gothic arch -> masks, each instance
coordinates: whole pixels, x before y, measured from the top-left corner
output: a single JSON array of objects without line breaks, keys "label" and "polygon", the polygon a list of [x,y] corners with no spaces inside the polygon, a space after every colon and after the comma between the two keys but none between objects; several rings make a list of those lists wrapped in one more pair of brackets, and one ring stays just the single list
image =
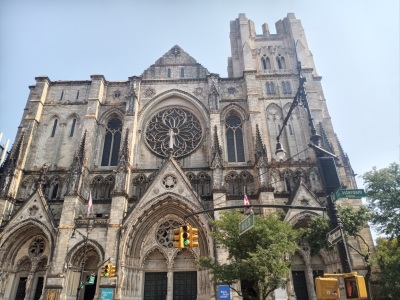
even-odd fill
[{"label": "gothic arch", "polygon": [[221,122],[225,122],[226,118],[231,115],[235,115],[239,117],[244,121],[248,121],[249,120],[249,116],[245,109],[240,106],[232,103],[227,106],[221,111]]},{"label": "gothic arch", "polygon": [[138,128],[143,128],[144,124],[148,119],[152,115],[158,110],[167,105],[172,105],[174,103],[168,104],[168,100],[175,98],[179,98],[183,101],[182,105],[178,105],[190,110],[198,116],[203,125],[204,129],[208,128],[209,120],[208,110],[206,106],[196,97],[191,94],[181,90],[177,89],[172,89],[161,93],[157,95],[152,99],[143,107],[139,113],[139,117]]},{"label": "gothic arch", "polygon": [[49,247],[49,259],[51,259],[53,255],[54,247],[54,236],[56,236],[56,232],[52,231],[44,224],[40,222],[35,219],[29,219],[22,221],[15,225],[8,228],[2,237],[2,241],[0,244],[0,248],[4,249],[4,253],[2,257],[2,264],[6,261],[10,262],[14,261],[17,254],[22,245],[36,235],[43,236],[46,241]]},{"label": "gothic arch", "polygon": [[166,254],[163,248],[158,245],[155,245],[146,251],[146,253],[140,259],[140,265],[143,269],[145,266],[147,260],[148,262],[150,255],[156,251],[158,251],[161,253],[165,260],[166,264],[165,268],[167,268],[169,264],[169,259],[167,253]]},{"label": "gothic arch", "polygon": [[[80,241],[80,242],[73,246],[71,250],[68,253],[66,257],[66,263],[72,266],[74,265],[73,262],[75,262],[75,266],[78,267],[77,263],[81,262],[84,249],[84,241]],[[105,257],[105,252],[101,245],[96,241],[92,239],[90,239],[90,235],[87,241],[87,252],[89,253],[88,257],[90,256],[97,255],[99,259],[99,261],[104,261]],[[89,255],[91,251],[92,255]]]},{"label": "gothic arch", "polygon": [[302,222],[302,221],[312,219],[310,218],[316,217],[321,215],[317,213],[312,211],[303,211],[296,214],[288,220],[285,220],[293,226],[295,227],[297,226],[301,226]]},{"label": "gothic arch", "polygon": [[[172,195],[170,193],[161,196],[161,199],[155,201],[151,201],[144,207],[140,208],[138,207],[127,219],[124,225],[124,232],[121,241],[122,248],[120,252],[121,259],[124,260],[126,256],[135,258],[139,258],[141,252],[142,244],[148,234],[149,230],[154,226],[154,221],[162,218],[167,215],[175,216],[176,220],[183,220],[185,215],[199,208],[197,207],[193,207],[186,201],[178,199],[177,195]],[[209,245],[208,237],[210,230],[208,222],[204,216],[195,216],[190,218],[186,221],[196,228],[202,229],[205,231],[199,232],[199,250],[202,255],[211,255],[212,245]]]},{"label": "gothic arch", "polygon": [[107,124],[107,122],[113,118],[119,118],[122,122],[124,119],[124,113],[121,109],[114,107],[111,108],[103,112],[99,118],[99,119],[98,123],[105,127]]}]

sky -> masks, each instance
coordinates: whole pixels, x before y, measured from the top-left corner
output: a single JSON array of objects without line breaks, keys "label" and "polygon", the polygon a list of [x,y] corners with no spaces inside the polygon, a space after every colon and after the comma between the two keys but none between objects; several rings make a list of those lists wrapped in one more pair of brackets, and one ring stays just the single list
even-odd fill
[{"label": "sky", "polygon": [[[322,78],[323,89],[336,134],[349,157],[355,173],[360,175],[375,167],[382,168],[400,160],[399,55],[399,29],[400,9],[398,0],[373,1],[369,0],[259,0],[204,0],[200,1],[180,0],[125,1],[121,0],[56,0],[1,0],[0,5],[0,130],[3,134],[2,144],[8,137],[13,143],[29,93],[28,87],[35,84],[35,77],[45,75],[52,80],[90,80],[90,75],[103,74],[107,80],[125,80],[134,75],[138,76],[173,46],[177,44],[211,72],[227,78],[227,59],[230,55],[230,42],[229,38],[230,22],[243,13],[255,23],[257,33],[262,34],[262,24],[267,22],[271,33],[276,33],[274,23],[292,13],[302,22],[309,46],[313,54],[317,71]],[[357,178],[360,189],[364,186],[362,180]]]}]

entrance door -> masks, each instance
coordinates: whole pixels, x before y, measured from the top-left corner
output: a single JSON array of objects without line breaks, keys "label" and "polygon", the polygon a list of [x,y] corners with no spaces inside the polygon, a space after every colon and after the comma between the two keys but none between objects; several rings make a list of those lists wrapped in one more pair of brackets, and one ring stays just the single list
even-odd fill
[{"label": "entrance door", "polygon": [[197,300],[197,271],[192,272],[174,272],[173,281],[173,300]]},{"label": "entrance door", "polygon": [[20,277],[17,290],[15,299],[24,299],[25,297],[25,291],[26,287],[27,277]]},{"label": "entrance door", "polygon": [[[86,285],[84,287],[84,300],[90,300],[94,299],[95,294],[96,290],[97,276],[95,276],[95,279],[94,284]],[[91,273],[87,273],[89,274],[86,277],[86,282],[88,281]]]},{"label": "entrance door", "polygon": [[144,298],[144,300],[165,300],[167,295],[167,272],[146,272],[145,275]]},{"label": "entrance door", "polygon": [[39,300],[42,294],[44,279],[44,277],[38,277],[36,288],[34,299],[35,300]]},{"label": "entrance door", "polygon": [[292,271],[292,276],[295,294],[296,294],[296,299],[299,300],[309,300],[307,286],[307,284],[304,271]]}]

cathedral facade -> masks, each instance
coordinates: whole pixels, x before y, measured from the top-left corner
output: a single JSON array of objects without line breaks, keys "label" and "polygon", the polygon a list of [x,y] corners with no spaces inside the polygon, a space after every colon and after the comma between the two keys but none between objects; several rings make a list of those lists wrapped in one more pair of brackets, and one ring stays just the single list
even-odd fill
[{"label": "cathedral facade", "polygon": [[[294,109],[285,127],[283,123],[299,87],[298,60],[304,78],[310,110],[324,149],[337,156],[336,165],[341,185],[351,189],[356,187],[352,167],[334,132],[318,74],[300,21],[292,13],[276,23],[276,34],[271,34],[266,23],[262,27],[262,34],[256,34],[254,23],[242,14],[230,24],[231,56],[228,60],[228,78],[210,72],[180,47],[174,46],[139,76],[133,76],[121,81],[109,81],[102,75],[91,75],[90,80],[52,81],[47,77],[36,77],[36,84],[30,87],[30,93],[12,150],[1,168],[0,189],[0,299],[99,299],[102,291],[112,292],[114,299],[166,299],[171,300],[216,299],[216,286],[208,272],[195,263],[198,256],[210,256],[220,261],[226,260],[226,254],[214,246],[209,220],[218,216],[217,212],[194,214],[203,210],[243,204],[244,192],[252,204],[326,207],[326,196],[314,149],[308,146],[311,134],[306,110],[299,106]],[[275,299],[315,299],[313,277],[321,272],[340,272],[341,262],[336,252],[313,255],[305,245],[292,258],[291,281],[274,295]],[[199,230],[199,247],[186,249],[173,248],[173,230],[186,222]],[[298,227],[323,211],[292,208],[285,209],[285,220]],[[350,251],[352,269],[362,274],[367,270],[362,259],[355,251]],[[281,160],[275,155],[276,139],[282,128],[280,141],[287,152],[287,160]],[[116,277],[100,277],[101,266],[108,263],[116,266]],[[269,214],[275,208],[254,208],[255,214]],[[362,205],[359,200],[343,199],[344,203],[355,206]],[[78,284],[93,275],[94,284]],[[363,233],[367,241],[372,242],[368,228]],[[351,240],[353,247],[360,249],[359,241]]]}]

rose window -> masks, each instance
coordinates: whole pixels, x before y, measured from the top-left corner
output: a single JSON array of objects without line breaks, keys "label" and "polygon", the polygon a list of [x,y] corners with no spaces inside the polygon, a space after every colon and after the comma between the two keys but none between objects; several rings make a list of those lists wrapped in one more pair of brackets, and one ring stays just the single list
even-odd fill
[{"label": "rose window", "polygon": [[173,150],[173,156],[178,158],[186,156],[195,151],[200,144],[202,137],[202,128],[198,119],[195,115],[188,111],[180,108],[170,108],[161,111],[152,117],[146,130],[146,142],[151,151],[162,157],[168,157],[170,147],[172,146]]},{"label": "rose window", "polygon": [[38,237],[34,239],[30,245],[29,248],[28,252],[30,256],[35,257],[39,257],[44,253],[45,249],[45,242],[43,238],[39,237]]}]

